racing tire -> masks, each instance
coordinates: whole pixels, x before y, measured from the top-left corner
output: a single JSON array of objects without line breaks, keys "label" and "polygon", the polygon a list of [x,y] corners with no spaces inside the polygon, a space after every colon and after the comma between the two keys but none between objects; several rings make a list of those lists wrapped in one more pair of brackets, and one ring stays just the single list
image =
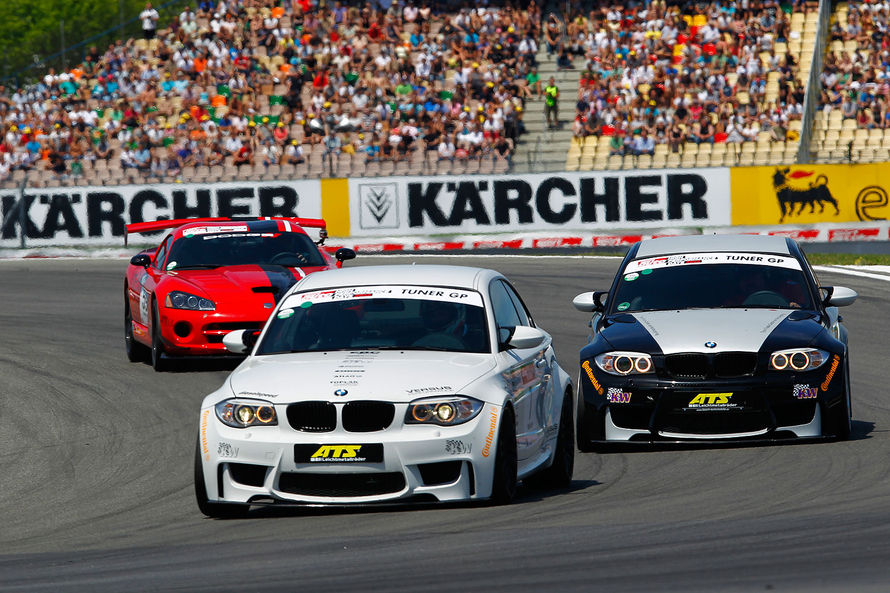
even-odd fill
[{"label": "racing tire", "polygon": [[574,462],[575,440],[573,418],[573,407],[572,396],[570,392],[566,392],[563,401],[557,438],[556,448],[551,466],[532,476],[523,480],[526,485],[538,489],[549,489],[566,488],[570,486],[572,481]]},{"label": "racing tire", "polygon": [[511,407],[506,406],[503,411],[497,439],[494,466],[494,473],[492,483],[491,502],[495,504],[509,504],[515,497],[517,489],[517,453],[515,416]]},{"label": "racing tire", "polygon": [[127,290],[125,287],[124,300],[125,311],[124,314],[124,328],[125,350],[127,357],[130,362],[144,362],[148,354],[148,348],[135,340],[132,330],[132,317]]},{"label": "racing tire", "polygon": [[150,359],[153,369],[157,372],[163,372],[169,370],[171,362],[163,357],[164,349],[160,333],[160,326],[159,315],[156,302],[152,303],[152,317],[151,340]]},{"label": "racing tire", "polygon": [[208,501],[200,452],[200,442],[196,442],[194,469],[194,487],[197,505],[199,509],[205,516],[216,519],[232,519],[245,517],[248,513],[249,509],[249,505],[216,503]]},{"label": "racing tire", "polygon": [[[605,424],[606,420],[605,415],[605,410],[599,411],[591,406],[586,408],[582,416],[581,407],[579,410],[577,432],[577,437],[578,450],[582,452],[598,452],[606,449]],[[581,406],[585,405],[582,400]]]},{"label": "racing tire", "polygon": [[851,397],[851,393],[849,369],[848,361],[845,365],[844,377],[845,375],[845,393],[841,403],[833,408],[824,408],[824,414],[829,434],[833,435],[835,440],[842,441],[849,440],[852,430]]}]

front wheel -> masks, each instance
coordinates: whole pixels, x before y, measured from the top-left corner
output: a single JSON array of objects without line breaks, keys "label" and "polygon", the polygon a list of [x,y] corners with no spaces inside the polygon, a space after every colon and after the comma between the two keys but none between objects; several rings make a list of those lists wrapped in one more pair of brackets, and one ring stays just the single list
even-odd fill
[{"label": "front wheel", "polygon": [[207,497],[207,493],[204,478],[203,468],[201,460],[200,442],[196,442],[195,458],[194,465],[194,487],[197,505],[200,511],[205,515],[212,518],[223,519],[238,518],[246,516],[249,509],[249,505],[227,504],[210,502]]},{"label": "front wheel", "polygon": [[164,350],[161,338],[160,322],[157,304],[153,303],[152,309],[151,348],[151,362],[153,369],[157,372],[162,372],[169,369],[169,361],[164,358]]},{"label": "front wheel", "polygon": [[828,432],[833,435],[836,439],[841,441],[849,439],[852,431],[851,396],[851,390],[849,368],[848,361],[845,365],[844,375],[845,381],[845,393],[841,403],[832,409],[825,409],[825,416]]},{"label": "front wheel", "polygon": [[515,496],[517,488],[517,453],[515,416],[511,407],[505,406],[502,413],[502,417],[496,443],[495,464],[492,488],[491,501],[497,504],[509,504]]},{"label": "front wheel", "polygon": [[548,468],[531,477],[524,480],[526,484],[536,488],[567,488],[571,484],[573,473],[575,444],[574,440],[573,407],[571,392],[567,392],[564,396],[557,439],[556,448],[552,465]]},{"label": "front wheel", "polygon": [[133,336],[132,327],[132,316],[129,302],[128,291],[125,287],[124,300],[125,311],[124,314],[124,327],[125,349],[127,357],[130,362],[140,362],[144,361],[147,355],[147,349],[144,345],[137,342]]}]

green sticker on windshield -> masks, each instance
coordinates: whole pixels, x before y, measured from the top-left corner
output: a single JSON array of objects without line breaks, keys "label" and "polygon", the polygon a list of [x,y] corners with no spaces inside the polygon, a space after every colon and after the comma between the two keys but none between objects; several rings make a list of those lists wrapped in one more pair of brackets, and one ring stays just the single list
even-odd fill
[{"label": "green sticker on windshield", "polygon": [[625,275],[624,280],[629,282],[632,281],[636,280],[639,276],[639,274],[637,273],[630,273]]},{"label": "green sticker on windshield", "polygon": [[629,308],[630,304],[629,302],[622,302],[617,306],[617,310],[621,311],[625,311]]},{"label": "green sticker on windshield", "polygon": [[283,309],[278,312],[277,317],[279,319],[286,319],[294,315],[294,310],[292,309]]},{"label": "green sticker on windshield", "polygon": [[640,273],[644,275],[647,275],[652,273],[654,271],[651,269],[642,269]]},{"label": "green sticker on windshield", "polygon": [[177,266],[177,262],[173,261],[174,262],[170,262],[166,267],[167,272],[168,271],[172,270]]},{"label": "green sticker on windshield", "polygon": [[310,307],[313,306],[313,302],[311,301],[307,301],[300,304],[300,307],[305,309]]}]

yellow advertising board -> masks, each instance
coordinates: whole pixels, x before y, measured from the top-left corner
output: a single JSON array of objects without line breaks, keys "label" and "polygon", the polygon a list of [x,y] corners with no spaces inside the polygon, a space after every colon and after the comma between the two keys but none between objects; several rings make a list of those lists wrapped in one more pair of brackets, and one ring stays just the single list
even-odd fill
[{"label": "yellow advertising board", "polygon": [[890,219],[890,201],[887,196],[890,185],[890,163],[854,165],[786,165],[767,167],[741,167],[731,169],[732,225],[767,225],[870,221]]}]

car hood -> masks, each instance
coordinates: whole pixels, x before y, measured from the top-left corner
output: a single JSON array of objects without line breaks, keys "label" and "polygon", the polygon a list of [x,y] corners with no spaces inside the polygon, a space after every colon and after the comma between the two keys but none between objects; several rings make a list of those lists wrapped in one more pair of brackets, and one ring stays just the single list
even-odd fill
[{"label": "car hood", "polygon": [[348,401],[358,399],[378,399],[395,402],[406,402],[426,396],[459,393],[463,388],[492,370],[495,366],[491,355],[420,351],[339,351],[269,355],[250,358],[231,374],[230,384],[234,394],[242,397],[267,398],[278,404],[304,400]]},{"label": "car hood", "polygon": [[786,340],[801,346],[808,344],[823,328],[814,312],[770,309],[704,309],[696,310],[643,312],[626,314],[614,317],[609,325],[602,330],[601,335],[615,350],[645,351],[652,352],[659,350],[664,354],[687,352],[707,352],[740,351],[757,352],[767,343],[776,344]]},{"label": "car hood", "polygon": [[239,304],[249,304],[250,300],[245,303],[243,299],[254,299],[260,302],[277,302],[296,282],[309,273],[324,269],[324,267],[291,268],[275,265],[240,265],[222,267],[209,270],[185,270],[168,272],[170,277],[193,286],[204,295],[218,304],[233,301]]}]

